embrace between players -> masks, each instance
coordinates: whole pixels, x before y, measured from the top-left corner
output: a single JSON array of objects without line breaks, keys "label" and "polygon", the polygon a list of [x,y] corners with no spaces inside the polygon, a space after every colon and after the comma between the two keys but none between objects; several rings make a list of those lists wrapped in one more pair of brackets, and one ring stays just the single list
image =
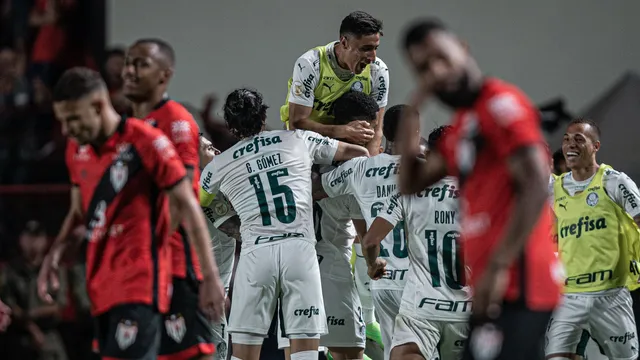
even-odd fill
[{"label": "embrace between players", "polygon": [[[353,12],[342,21],[339,42],[312,49],[297,60],[281,116],[290,130],[265,131],[267,107],[257,91],[239,88],[227,97],[223,118],[239,142],[209,162],[198,164],[199,135],[191,115],[165,95],[176,57],[167,43],[152,39],[138,41],[128,51],[124,74],[125,92],[134,104],[134,116],[147,122],[121,117],[114,111],[100,75],[85,69],[73,69],[64,74],[54,91],[54,110],[70,140],[66,156],[73,186],[71,209],[38,279],[40,295],[47,298],[69,231],[80,220],[85,219],[87,247],[87,283],[97,324],[97,346],[103,358],[136,359],[175,359],[208,358],[226,348],[227,330],[233,339],[233,359],[257,360],[274,313],[278,313],[281,345],[293,360],[316,360],[318,346],[326,346],[335,359],[362,359],[369,325],[380,319],[385,357],[536,359],[548,326],[557,331],[546,347],[549,358],[571,357],[572,329],[585,326],[551,315],[560,298],[560,276],[549,231],[553,221],[547,205],[548,163],[535,107],[517,87],[483,75],[461,41],[436,20],[418,21],[406,32],[404,48],[420,84],[412,103],[390,108],[385,116],[390,78],[386,66],[376,55],[383,24],[364,12]],[[434,129],[427,142],[427,151],[421,148],[418,107],[432,96],[456,111],[452,126]],[[627,287],[633,280],[626,263],[593,287],[579,287],[576,292],[624,289],[606,297],[618,301],[620,317],[627,313]],[[217,249],[233,249],[231,231],[218,231],[224,223],[239,226],[242,248],[235,278],[233,303],[227,327],[223,306],[233,261],[219,255]],[[558,229],[568,228],[558,243],[563,262],[571,250],[572,221],[606,203],[586,194],[593,204],[558,218]],[[632,227],[623,234],[607,234],[625,239],[625,247],[606,251],[635,259]],[[355,263],[355,282],[349,261],[356,233],[361,239]],[[591,329],[595,340],[617,329]],[[566,140],[573,147],[580,137],[569,128]],[[609,354],[624,354],[624,348],[608,344]],[[627,349],[637,351],[637,339],[631,337]],[[383,133],[386,140],[384,153],[378,155]],[[606,221],[625,222],[623,213]],[[216,262],[209,248],[213,236]],[[577,130],[589,134],[590,123]]]}]

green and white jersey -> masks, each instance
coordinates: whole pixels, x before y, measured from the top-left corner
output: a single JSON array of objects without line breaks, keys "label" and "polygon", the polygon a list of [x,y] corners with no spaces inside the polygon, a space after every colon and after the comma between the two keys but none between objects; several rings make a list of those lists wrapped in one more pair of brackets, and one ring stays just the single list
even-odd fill
[{"label": "green and white jersey", "polygon": [[[358,203],[368,229],[384,206],[389,197],[396,193],[396,185],[399,168],[400,156],[385,154],[380,154],[371,158],[363,157],[352,159],[344,163],[332,171],[322,175],[323,188],[329,197],[335,197],[343,195],[353,195]],[[387,261],[387,271],[381,280],[371,282],[371,289],[402,290],[405,285],[409,270],[409,261],[404,227],[401,221],[387,236],[381,243],[380,256]]]},{"label": "green and white jersey", "polygon": [[277,241],[285,241],[297,238],[315,243],[313,220],[311,185],[311,167],[313,163],[329,164],[333,161],[339,142],[311,131],[295,131],[277,130],[263,132],[253,137],[241,140],[235,145],[214,158],[203,170],[200,181],[202,190],[210,194],[221,193],[225,195],[239,216],[243,251],[267,245]]},{"label": "green and white jersey", "polygon": [[410,269],[400,308],[400,314],[406,315],[423,319],[449,321],[465,321],[471,312],[471,299],[469,287],[463,286],[466,272],[458,244],[460,234],[459,211],[459,193],[457,181],[453,177],[448,177],[414,195],[403,195],[396,193],[388,199],[384,209],[378,216],[394,225],[404,222],[408,241]]}]

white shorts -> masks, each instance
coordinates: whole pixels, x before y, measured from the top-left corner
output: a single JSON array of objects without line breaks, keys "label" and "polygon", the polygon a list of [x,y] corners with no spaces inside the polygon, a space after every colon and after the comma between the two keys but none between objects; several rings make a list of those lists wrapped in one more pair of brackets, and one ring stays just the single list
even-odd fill
[{"label": "white shorts", "polygon": [[[324,335],[320,338],[320,346],[325,347],[356,347],[365,348],[366,338],[366,327],[362,317],[360,301],[353,279],[334,279],[321,275],[324,302],[327,319],[328,334]],[[290,346],[289,339],[282,337],[279,329],[278,340],[278,345],[279,349],[285,348]]]},{"label": "white shorts", "polygon": [[598,342],[609,359],[635,359],[638,355],[638,342],[632,304],[632,300],[628,289],[624,288],[604,291],[600,293],[582,294],[563,294],[563,302],[555,311],[550,321],[546,336],[545,354],[574,353],[580,341],[583,330],[588,330],[593,339]]},{"label": "white shorts", "polygon": [[392,336],[394,332],[395,320],[399,312],[403,290],[371,289],[376,317],[380,325],[381,336],[384,347],[384,359],[388,360],[390,353]]},{"label": "white shorts", "polygon": [[283,242],[241,251],[234,282],[233,295],[228,333],[244,333],[267,336],[279,299],[281,304],[280,313],[285,334],[316,334],[323,335],[327,333],[327,329],[320,277],[315,248],[311,242],[304,240],[287,240]]},{"label": "white shorts", "polygon": [[216,347],[216,349],[213,360],[227,360],[228,345],[227,322],[226,316],[224,313],[220,321],[212,324],[213,336],[213,342]]},{"label": "white shorts", "polygon": [[445,360],[449,359],[456,360],[462,358],[465,343],[468,336],[469,326],[466,322],[451,322],[428,320],[418,320],[408,316],[402,315],[398,315],[396,319],[391,348],[405,344],[414,343],[418,346],[423,357],[428,360],[437,358],[439,349],[440,360]]}]

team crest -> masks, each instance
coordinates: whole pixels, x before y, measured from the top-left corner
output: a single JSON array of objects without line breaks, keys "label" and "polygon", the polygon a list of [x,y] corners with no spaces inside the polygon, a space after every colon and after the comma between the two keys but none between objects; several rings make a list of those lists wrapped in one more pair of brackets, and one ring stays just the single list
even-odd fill
[{"label": "team crest", "polygon": [[122,189],[126,183],[128,179],[128,168],[121,160],[117,160],[111,167],[110,172],[110,177],[111,183],[116,193]]},{"label": "team crest", "polygon": [[129,320],[123,320],[118,323],[115,336],[117,344],[121,350],[125,350],[135,342],[137,336],[138,330],[137,324]]},{"label": "team crest", "polygon": [[598,193],[593,192],[591,193],[589,193],[586,199],[587,206],[588,205],[592,207],[596,206],[598,204],[599,198],[597,194]]},{"label": "team crest", "polygon": [[364,88],[364,87],[361,81],[357,81],[352,84],[351,89],[353,91],[362,92]]},{"label": "team crest", "polygon": [[175,342],[180,343],[183,339],[186,332],[186,326],[184,318],[180,313],[176,315],[170,315],[165,321],[165,328],[167,333],[169,337],[173,339]]},{"label": "team crest", "polygon": [[229,209],[229,207],[226,203],[222,202],[217,202],[214,206],[214,210],[217,216],[222,216],[228,213]]}]

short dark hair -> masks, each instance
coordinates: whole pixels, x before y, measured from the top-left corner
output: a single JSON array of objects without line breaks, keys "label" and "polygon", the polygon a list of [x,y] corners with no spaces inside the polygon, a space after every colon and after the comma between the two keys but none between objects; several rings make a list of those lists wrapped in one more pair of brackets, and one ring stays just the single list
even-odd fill
[{"label": "short dark hair", "polygon": [[558,149],[552,154],[552,158],[555,164],[562,162],[563,162],[566,160],[563,153],[562,149]]},{"label": "short dark hair", "polygon": [[408,105],[403,104],[399,104],[393,106],[385,111],[383,123],[383,134],[386,140],[390,142],[394,142],[396,138],[397,129],[403,114],[405,111],[409,111],[413,112],[417,115],[418,113],[416,109]]},{"label": "short dark hair", "polygon": [[35,220],[28,220],[30,221],[26,222],[22,231],[22,234],[32,236],[42,236],[46,235],[46,230],[45,228],[39,221]]},{"label": "short dark hair", "polygon": [[443,22],[436,18],[427,18],[423,19],[416,20],[407,27],[404,33],[404,49],[407,50],[412,46],[420,43],[430,34],[435,31],[447,31],[447,27]]},{"label": "short dark hair", "polygon": [[114,47],[106,50],[105,55],[105,60],[107,60],[112,57],[114,56],[125,57],[126,53],[126,51],[121,47]]},{"label": "short dark hair", "polygon": [[52,97],[53,102],[68,101],[74,101],[82,98],[97,90],[106,89],[106,84],[99,73],[91,69],[83,67],[74,67],[64,72],[54,87]]},{"label": "short dark hair", "polygon": [[365,36],[375,34],[383,35],[382,28],[383,30],[383,22],[380,20],[363,11],[354,11],[348,15],[342,20],[340,28],[340,37],[349,34],[360,36]]},{"label": "short dark hair", "polygon": [[427,143],[429,149],[433,149],[437,148],[438,144],[442,137],[452,130],[452,126],[448,125],[444,125],[435,128],[429,133]]},{"label": "short dark hair", "polygon": [[224,118],[231,133],[240,139],[253,136],[259,133],[263,129],[266,119],[266,113],[268,106],[263,103],[263,97],[258,91],[246,88],[241,88],[235,90],[228,95],[225,102],[223,110],[224,114]]},{"label": "short dark hair", "polygon": [[586,118],[576,118],[571,121],[568,125],[568,127],[572,125],[581,124],[585,124],[590,126],[594,131],[595,136],[596,136],[595,140],[599,141],[601,135],[601,131],[599,127],[593,120]]},{"label": "short dark hair", "polygon": [[362,92],[355,91],[351,91],[344,94],[334,102],[334,106],[333,110],[335,118],[335,125],[343,125],[355,120],[359,120],[372,121],[376,119],[379,108],[375,100],[370,96]]},{"label": "short dark hair", "polygon": [[176,58],[174,49],[167,41],[157,38],[145,38],[139,39],[133,45],[148,44],[152,44],[157,45],[162,55],[166,57],[168,61],[170,66],[174,67]]}]

